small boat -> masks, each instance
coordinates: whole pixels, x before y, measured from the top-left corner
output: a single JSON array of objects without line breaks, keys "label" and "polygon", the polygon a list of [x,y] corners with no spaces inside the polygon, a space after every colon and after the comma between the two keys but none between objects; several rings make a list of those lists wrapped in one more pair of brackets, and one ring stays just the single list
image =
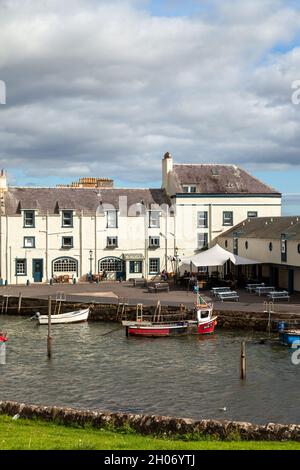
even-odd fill
[{"label": "small boat", "polygon": [[195,304],[195,319],[190,320],[168,321],[163,320],[159,321],[147,321],[140,318],[135,321],[123,321],[122,323],[126,330],[126,336],[149,337],[164,337],[186,335],[192,335],[190,334],[201,335],[210,334],[214,332],[215,327],[217,323],[217,317],[213,315],[213,306],[206,303],[203,299]]},{"label": "small boat", "polygon": [[280,343],[286,346],[293,346],[293,344],[298,343],[298,344],[300,348],[300,329],[297,329],[287,328],[285,323],[283,322],[279,322],[278,327],[279,335],[279,339]]},{"label": "small boat", "polygon": [[[83,322],[88,320],[89,312],[89,308],[85,309],[79,310],[78,311],[68,312],[63,314],[59,314],[51,315],[51,324],[59,324],[76,323]],[[40,315],[38,312],[35,317],[40,325],[48,325],[48,315]]]},{"label": "small boat", "polygon": [[6,333],[0,331],[0,343],[4,343],[8,341],[8,339]]}]

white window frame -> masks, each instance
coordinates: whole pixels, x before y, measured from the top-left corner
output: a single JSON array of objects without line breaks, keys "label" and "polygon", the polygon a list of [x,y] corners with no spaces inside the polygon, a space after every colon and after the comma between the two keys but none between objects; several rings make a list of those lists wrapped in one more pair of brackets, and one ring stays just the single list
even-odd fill
[{"label": "white window frame", "polygon": [[[202,232],[197,234],[197,249],[200,250],[201,250],[207,247],[208,245],[208,233],[206,232]],[[200,240],[201,242],[201,247],[200,244]],[[202,237],[202,239],[199,238]]]},{"label": "white window frame", "polygon": [[149,239],[149,248],[159,248],[160,246],[160,237],[158,236],[150,236]]},{"label": "white window frame", "polygon": [[108,236],[107,239],[107,248],[117,248],[118,246],[118,237],[116,236]]},{"label": "white window frame", "polygon": [[116,210],[107,210],[106,214],[107,222],[107,228],[118,228],[118,211]]},{"label": "white window frame", "polygon": [[149,212],[149,228],[160,228],[160,223],[161,211],[156,210],[152,210],[150,211]]},{"label": "white window frame", "polygon": [[[35,248],[36,244],[35,246],[35,237],[33,236],[24,236],[23,243],[23,247],[26,248]],[[25,242],[29,240],[33,241],[32,242],[32,244],[28,244]]]}]

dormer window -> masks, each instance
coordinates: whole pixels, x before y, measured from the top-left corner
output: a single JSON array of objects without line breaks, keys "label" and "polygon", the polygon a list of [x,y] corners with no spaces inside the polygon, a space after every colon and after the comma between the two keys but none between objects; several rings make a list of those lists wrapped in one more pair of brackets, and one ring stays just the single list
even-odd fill
[{"label": "dormer window", "polygon": [[24,228],[34,228],[35,226],[35,212],[32,210],[25,210],[24,213]]},{"label": "dormer window", "polygon": [[73,227],[73,211],[71,210],[63,210],[62,213],[62,227],[69,227],[67,228]]},{"label": "dormer window", "polygon": [[197,192],[197,188],[196,185],[184,185],[183,188],[183,192],[186,193],[195,193]]}]

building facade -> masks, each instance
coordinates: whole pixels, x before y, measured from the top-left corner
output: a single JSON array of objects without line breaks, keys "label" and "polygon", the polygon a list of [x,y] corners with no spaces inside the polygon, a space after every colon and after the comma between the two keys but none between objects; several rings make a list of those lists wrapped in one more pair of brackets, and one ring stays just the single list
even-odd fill
[{"label": "building facade", "polygon": [[234,165],[198,164],[174,164],[172,156],[168,153],[164,157],[162,164],[162,185],[176,209],[175,230],[179,256],[190,256],[212,244],[216,237],[247,218],[253,218],[267,216],[281,216],[281,194],[255,178],[242,169]]},{"label": "building facade", "polygon": [[5,173],[0,175],[0,279],[2,283],[21,284],[28,282],[49,282],[52,278],[63,275],[69,275],[70,279],[85,280],[88,274],[105,273],[108,279],[155,278],[164,270],[170,273],[177,271],[181,256],[188,256],[206,248],[218,235],[247,217],[270,215],[278,216],[281,212],[281,195],[237,167],[222,165],[173,165],[172,157],[168,152],[162,160],[162,189],[121,189],[113,187],[113,181],[100,178],[85,178],[69,185],[51,188],[8,187]]},{"label": "building facade", "polygon": [[255,267],[256,272],[252,273],[253,266],[246,266],[242,268],[246,277],[255,275],[260,279],[264,280],[267,284],[277,288],[288,290],[291,294],[295,291],[300,291],[300,217],[295,217],[287,216],[285,217],[262,217],[255,219],[249,218],[223,234],[218,239],[218,243],[227,250],[246,258],[257,260],[262,264]]}]

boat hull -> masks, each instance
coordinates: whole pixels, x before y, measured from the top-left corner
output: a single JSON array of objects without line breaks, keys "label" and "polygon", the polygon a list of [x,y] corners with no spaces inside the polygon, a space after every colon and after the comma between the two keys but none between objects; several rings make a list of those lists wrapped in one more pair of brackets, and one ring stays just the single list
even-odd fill
[{"label": "boat hull", "polygon": [[199,323],[195,321],[186,321],[175,324],[162,323],[160,324],[153,324],[145,322],[145,324],[140,323],[136,322],[123,322],[123,324],[126,328],[126,336],[147,337],[167,337],[174,336],[193,335],[198,335],[213,334],[216,324],[216,317],[206,322]]},{"label": "boat hull", "polygon": [[300,332],[298,333],[294,333],[286,331],[279,333],[279,339],[280,343],[286,346],[294,346],[292,345],[296,342],[298,342],[300,346]]},{"label": "boat hull", "polygon": [[[63,314],[52,315],[51,318],[51,324],[63,324],[76,323],[88,321],[89,309],[90,308],[86,309],[70,312]],[[38,318],[38,323],[41,325],[48,325],[48,316],[46,315],[40,315]]]}]

